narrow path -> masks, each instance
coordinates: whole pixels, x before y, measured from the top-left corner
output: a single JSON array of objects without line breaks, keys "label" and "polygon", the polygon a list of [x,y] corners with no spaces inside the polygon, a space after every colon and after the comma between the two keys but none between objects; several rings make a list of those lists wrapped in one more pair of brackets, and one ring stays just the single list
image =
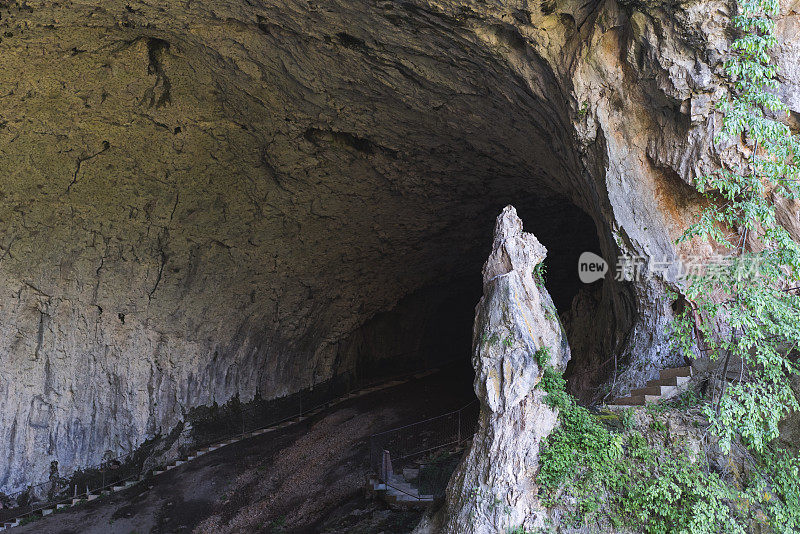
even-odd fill
[{"label": "narrow path", "polygon": [[[230,533],[267,533],[358,532],[352,521],[363,523],[384,517],[391,525],[398,517],[361,497],[366,477],[367,438],[372,433],[456,409],[473,396],[471,378],[468,371],[449,369],[430,376],[346,401],[300,423],[216,450],[154,478],[149,487],[145,483],[13,529],[15,533],[91,534]],[[406,525],[384,528],[385,532],[407,532],[407,526],[415,517],[404,515]]]}]

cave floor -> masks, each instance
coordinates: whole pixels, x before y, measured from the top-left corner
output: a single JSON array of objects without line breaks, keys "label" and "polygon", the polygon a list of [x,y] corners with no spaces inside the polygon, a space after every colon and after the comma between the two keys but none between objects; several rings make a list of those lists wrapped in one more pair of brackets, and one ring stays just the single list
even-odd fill
[{"label": "cave floor", "polygon": [[15,529],[15,533],[91,534],[228,533],[398,533],[409,532],[421,515],[421,511],[391,511],[381,503],[365,499],[363,489],[367,474],[368,437],[373,433],[444,413],[460,407],[473,398],[471,377],[466,370],[446,369],[432,375],[344,402],[297,425],[224,447],[130,489],[47,517]]}]

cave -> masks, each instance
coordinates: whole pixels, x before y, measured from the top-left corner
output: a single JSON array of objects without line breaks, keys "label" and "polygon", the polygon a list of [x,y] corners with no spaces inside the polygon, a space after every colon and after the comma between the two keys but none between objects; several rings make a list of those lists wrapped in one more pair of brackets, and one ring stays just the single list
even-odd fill
[{"label": "cave", "polygon": [[[496,204],[488,205],[483,213],[463,223],[462,233],[473,233],[475,246],[463,252],[434,279],[400,299],[393,308],[366,321],[346,342],[346,352],[353,351],[353,369],[359,378],[368,379],[394,372],[410,372],[450,365],[454,380],[464,380],[464,367],[471,369],[475,307],[482,294],[481,269],[488,255],[491,242],[477,238],[478,234],[492,235],[495,215],[512,202],[526,223],[525,231],[533,232],[548,249],[548,258],[545,263],[546,285],[553,299],[558,314],[567,325],[573,317],[573,303],[579,293],[601,299],[603,280],[585,286],[578,278],[578,258],[583,251],[600,252],[597,230],[591,218],[573,204],[554,193],[536,195],[500,197]],[[596,397],[596,387],[608,377],[610,368],[592,360],[593,352],[584,358],[577,352],[566,374],[568,381],[576,368],[581,375],[572,388],[575,395],[588,401]],[[599,339],[604,333],[603,313],[598,302],[590,311],[602,319],[591,325],[593,332],[587,335],[585,322],[572,344],[579,348],[584,338]]]},{"label": "cave", "polygon": [[[39,533],[298,532],[393,532],[482,534],[580,528],[651,530],[655,524],[696,531],[694,519],[722,521],[736,508],[736,521],[782,512],[779,495],[739,511],[740,498],[784,485],[758,477],[746,448],[715,443],[710,407],[720,412],[727,383],[751,384],[742,356],[737,379],[705,356],[701,339],[727,333],[724,318],[705,316],[678,272],[686,259],[707,265],[727,251],[712,240],[680,238],[715,200],[704,179],[720,170],[746,168],[767,145],[722,136],[746,79],[730,78],[752,43],[771,43],[771,23],[726,0],[685,3],[548,0],[200,0],[161,2],[142,0],[1,0],[0,7],[0,343],[0,528]],[[757,5],[775,19],[775,45],[756,59],[778,72],[768,92],[785,102],[789,117],[772,134],[795,136],[800,105],[798,5]],[[797,241],[800,204],[775,190],[764,196],[765,209]],[[584,284],[578,260],[587,251],[606,263],[603,276]],[[678,315],[694,328],[694,340],[678,347],[669,336]],[[728,228],[745,252],[762,246],[747,224]],[[781,440],[795,444],[797,413],[780,422]],[[410,497],[428,510],[396,510]],[[640,262],[635,276],[623,269],[626,258]],[[666,479],[673,488],[650,498]],[[674,478],[657,465],[679,466]]]},{"label": "cave", "polygon": [[[626,131],[652,119],[636,107],[647,98],[612,96],[590,106],[587,87],[604,76],[628,76],[625,91],[655,91],[651,85],[633,83],[640,72],[615,66],[633,37],[615,30],[593,35],[601,3],[496,13],[429,2],[356,1],[326,7],[314,2],[249,3],[202,0],[183,7],[142,3],[2,3],[3,46],[14,50],[1,59],[14,87],[1,100],[0,281],[6,290],[0,305],[0,456],[0,490],[13,491],[46,479],[52,459],[66,472],[99,462],[107,454],[136,450],[147,440],[168,434],[195,408],[242,400],[281,398],[347,374],[364,381],[456,362],[469,369],[475,307],[482,293],[481,268],[490,251],[494,219],[507,204],[515,206],[526,227],[548,248],[545,281],[569,335],[573,359],[566,373],[572,391],[587,403],[608,392],[598,388],[623,371],[635,379],[649,375],[671,357],[658,335],[669,315],[657,299],[668,285],[665,281],[580,283],[576,260],[583,251],[594,251],[612,264],[620,252],[671,251],[676,227],[691,201],[669,202],[686,188],[667,162],[636,152],[625,165],[617,163],[628,148]],[[683,98],[659,95],[660,109],[679,116]],[[590,36],[598,55],[581,64]],[[547,41],[539,28],[551,25],[558,41]],[[647,199],[658,197],[669,206],[665,210]]]}]

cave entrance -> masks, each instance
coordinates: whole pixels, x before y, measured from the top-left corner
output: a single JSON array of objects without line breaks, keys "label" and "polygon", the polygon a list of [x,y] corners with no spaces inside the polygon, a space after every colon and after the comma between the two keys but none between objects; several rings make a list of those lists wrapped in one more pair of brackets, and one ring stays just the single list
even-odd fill
[{"label": "cave entrance", "polygon": [[[325,183],[325,191],[310,202],[314,213],[324,215],[316,226],[305,221],[301,228],[324,233],[336,223],[336,238],[359,252],[331,256],[330,271],[356,272],[358,277],[342,276],[347,284],[333,318],[323,321],[333,323],[356,308],[360,316],[355,330],[343,329],[335,347],[335,372],[368,376],[435,367],[454,360],[470,370],[474,309],[482,294],[481,269],[490,251],[495,218],[506,205],[514,205],[526,228],[548,248],[546,285],[565,324],[574,359],[566,374],[571,388],[581,399],[590,399],[610,370],[603,363],[618,346],[621,332],[630,321],[630,308],[620,313],[617,285],[601,282],[585,288],[578,278],[578,256],[588,250],[609,259],[616,254],[616,244],[605,222],[608,209],[605,187],[586,166],[589,158],[576,144],[570,98],[548,65],[507,28],[491,28],[497,49],[447,32],[424,16],[411,12],[415,24],[448,43],[447,49],[418,51],[435,65],[436,78],[419,83],[422,72],[409,73],[404,65],[387,59],[405,74],[388,79],[377,75],[384,66],[352,64],[352,77],[370,89],[369,104],[361,103],[353,109],[370,109],[369,114],[338,114],[332,120],[314,122],[292,146],[314,160],[315,165],[301,185]],[[524,56],[525,70],[518,73],[504,57],[507,45]],[[466,54],[445,61],[455,38]],[[344,88],[349,102],[359,97],[350,78]],[[343,183],[331,178],[336,172],[348,177]],[[408,35],[398,28],[406,45]]]},{"label": "cave entrance", "polygon": [[[463,392],[465,402],[472,398],[472,343],[475,308],[482,295],[482,266],[491,250],[491,242],[496,215],[508,204],[514,205],[523,221],[525,231],[533,233],[548,250],[545,266],[545,283],[574,347],[572,361],[565,375],[575,394],[581,399],[591,399],[596,387],[608,374],[596,365],[597,354],[583,354],[587,338],[594,339],[600,336],[586,334],[585,329],[603,329],[606,316],[598,313],[595,325],[583,323],[587,301],[596,306],[601,306],[603,280],[587,286],[578,278],[578,257],[585,251],[601,254],[597,228],[592,218],[564,197],[551,194],[511,198],[501,196],[488,202],[480,214],[461,224],[461,234],[469,237],[473,245],[448,262],[448,268],[432,281],[401,299],[394,308],[378,315],[363,325],[354,337],[358,341],[349,348],[356,351],[355,367],[362,380],[372,376],[439,368],[448,374],[449,380],[465,384],[465,388],[450,390]],[[573,385],[572,377],[579,375]]]},{"label": "cave entrance", "polygon": [[[436,11],[388,2],[351,14],[373,32],[340,29],[308,44],[305,62],[284,62],[269,72],[270,92],[287,96],[276,109],[262,110],[265,102],[277,102],[271,94],[257,101],[242,95],[253,106],[230,106],[234,124],[254,125],[250,133],[260,144],[233,154],[249,164],[250,181],[239,178],[232,188],[252,182],[260,187],[246,189],[257,220],[246,229],[275,257],[273,271],[260,267],[264,285],[273,288],[274,311],[251,299],[254,322],[267,324],[292,358],[263,374],[261,390],[303,385],[355,372],[358,380],[435,367],[454,360],[469,368],[474,308],[481,295],[481,268],[489,252],[495,218],[505,205],[514,205],[525,225],[548,249],[546,284],[567,327],[574,358],[567,374],[574,392],[585,399],[608,374],[601,364],[617,346],[633,311],[618,304],[619,287],[605,282],[586,288],[577,279],[577,257],[590,250],[610,260],[616,253],[616,242],[605,222],[611,209],[604,180],[604,139],[598,138],[592,146],[579,145],[575,122],[578,108],[572,92],[528,37],[506,23],[489,24],[476,34],[471,26]],[[258,57],[286,58],[285,41],[268,39]],[[297,98],[298,80],[314,79],[313,99]],[[322,20],[314,32],[330,23]]]}]

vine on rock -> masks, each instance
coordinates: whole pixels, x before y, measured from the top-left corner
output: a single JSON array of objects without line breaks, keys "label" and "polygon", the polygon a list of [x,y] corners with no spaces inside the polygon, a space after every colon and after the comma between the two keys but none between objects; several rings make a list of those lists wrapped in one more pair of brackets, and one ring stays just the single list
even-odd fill
[{"label": "vine on rock", "polygon": [[776,45],[775,20],[779,10],[778,0],[739,0],[738,13],[732,20],[737,36],[725,68],[731,92],[717,106],[724,118],[716,144],[732,143],[744,154],[740,161],[696,180],[695,186],[707,201],[696,223],[691,225],[678,242],[706,238],[726,260],[708,263],[704,273],[689,278],[683,293],[691,306],[673,322],[673,341],[684,354],[696,358],[698,348],[712,359],[723,359],[725,372],[733,361],[740,378],[728,385],[726,371],[715,403],[704,402],[692,413],[704,415],[694,423],[711,429],[723,454],[729,455],[735,441],[747,445],[754,461],[746,479],[731,478],[715,466],[658,436],[671,434],[660,417],[669,411],[684,412],[680,406],[649,410],[650,426],[632,429],[629,418],[620,417],[620,430],[608,429],[603,418],[580,407],[565,390],[563,378],[548,366],[539,387],[547,391],[546,402],[558,410],[561,426],[548,437],[541,451],[540,496],[550,509],[562,509],[561,523],[596,531],[610,531],[622,527],[650,533],[744,532],[767,527],[773,532],[800,532],[800,457],[775,445],[780,420],[800,407],[791,384],[800,372],[797,357],[800,340],[800,247],[778,218],[776,204],[800,197],[800,140],[779,117],[789,110],[776,94],[778,73],[769,52]]},{"label": "vine on rock", "polygon": [[[733,22],[741,36],[733,42],[733,57],[724,64],[731,88],[730,96],[717,104],[723,115],[722,129],[716,141],[732,140],[748,149],[749,154],[742,163],[697,179],[696,187],[709,201],[699,220],[686,231],[680,241],[698,237],[705,238],[726,249],[731,255],[724,261],[689,280],[685,297],[696,306],[694,313],[686,313],[675,321],[675,339],[686,354],[692,354],[696,327],[710,357],[734,361],[747,370],[749,379],[726,387],[716,407],[706,410],[715,431],[721,438],[723,450],[729,450],[732,439],[738,435],[758,453],[778,435],[778,422],[790,411],[800,408],[790,384],[791,376],[798,373],[798,367],[792,356],[800,343],[800,296],[797,292],[800,273],[800,248],[785,227],[777,222],[775,198],[796,199],[800,193],[800,138],[775,116],[789,111],[775,93],[777,70],[768,52],[776,45],[774,18],[779,10],[778,0],[742,0]],[[755,252],[744,253],[748,235],[756,238]],[[734,229],[738,242],[727,232]],[[722,335],[717,327],[726,324]],[[695,315],[705,319],[696,323]]]}]

